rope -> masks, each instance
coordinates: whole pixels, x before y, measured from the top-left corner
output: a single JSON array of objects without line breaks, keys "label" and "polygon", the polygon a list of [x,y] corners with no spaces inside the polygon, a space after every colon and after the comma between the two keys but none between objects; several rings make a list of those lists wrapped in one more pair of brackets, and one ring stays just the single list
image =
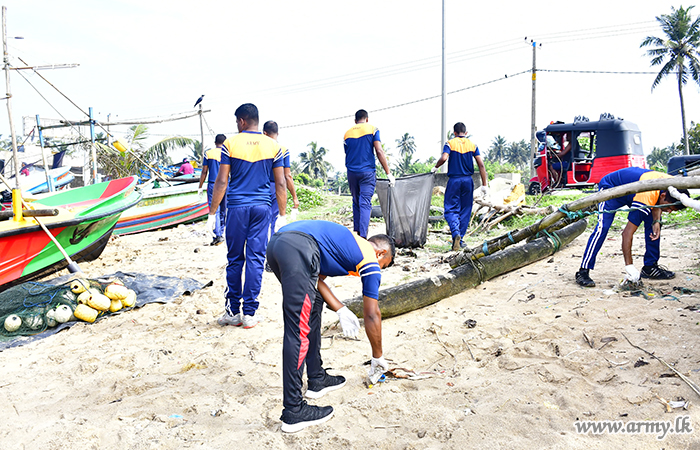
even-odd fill
[{"label": "rope", "polygon": [[479,258],[476,258],[472,252],[465,248],[465,252],[468,256],[467,260],[471,265],[478,275],[478,284],[484,283],[485,279],[485,269]]},{"label": "rope", "polygon": [[482,249],[482,251],[484,254],[484,256],[488,256],[489,255],[488,248],[488,242],[486,241],[484,241]]},{"label": "rope", "polygon": [[511,243],[511,244],[515,244],[516,243],[511,233],[511,231],[510,230],[507,234],[507,236],[509,239]]},{"label": "rope", "polygon": [[551,240],[554,246],[554,252],[552,253],[555,253],[560,250],[560,249],[562,245],[562,241],[561,240],[556,233],[550,233],[549,233],[546,229],[541,231],[545,234],[546,238],[547,237]]}]

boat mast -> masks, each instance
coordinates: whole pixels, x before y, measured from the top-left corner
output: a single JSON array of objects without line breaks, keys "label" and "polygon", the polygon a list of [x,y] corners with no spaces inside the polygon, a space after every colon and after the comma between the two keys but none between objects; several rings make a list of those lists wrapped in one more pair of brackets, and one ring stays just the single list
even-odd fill
[{"label": "boat mast", "polygon": [[2,30],[3,56],[5,76],[6,86],[6,100],[11,137],[13,155],[15,178],[15,187],[12,191],[12,201],[14,217],[14,221],[18,222],[23,220],[22,213],[21,194],[19,178],[20,170],[19,161],[17,151],[17,141],[13,121],[11,103],[10,75],[9,62],[9,57],[7,49],[6,14],[6,7],[2,5]]}]

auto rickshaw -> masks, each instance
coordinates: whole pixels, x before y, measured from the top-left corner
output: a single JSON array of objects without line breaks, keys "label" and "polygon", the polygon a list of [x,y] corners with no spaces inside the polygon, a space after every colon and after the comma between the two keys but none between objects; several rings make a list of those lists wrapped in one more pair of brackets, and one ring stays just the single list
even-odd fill
[{"label": "auto rickshaw", "polygon": [[561,122],[552,123],[543,130],[537,132],[537,138],[539,142],[538,151],[534,161],[536,176],[531,179],[528,189],[528,194],[533,195],[557,188],[579,188],[595,186],[606,175],[617,170],[628,167],[646,168],[646,160],[643,152],[640,129],[633,123],[604,114],[599,121],[577,120],[568,124]]}]

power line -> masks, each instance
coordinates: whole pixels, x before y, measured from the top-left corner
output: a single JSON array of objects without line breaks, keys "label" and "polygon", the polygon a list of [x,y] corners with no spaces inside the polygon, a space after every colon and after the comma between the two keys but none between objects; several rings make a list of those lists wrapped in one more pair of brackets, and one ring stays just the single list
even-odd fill
[{"label": "power line", "polygon": [[[525,73],[529,73],[531,69],[529,69],[511,75],[491,80],[455,90],[447,92],[448,95],[472,89],[508,79]],[[441,95],[435,95],[391,106],[367,111],[371,113],[389,110],[422,102],[441,97]],[[282,128],[294,128],[340,120],[354,117],[354,115],[345,115],[343,116],[304,123],[279,127]]]},{"label": "power line", "polygon": [[[537,72],[542,72],[575,73],[600,74],[626,74],[624,75],[633,74],[651,74],[655,75],[659,72],[635,71],[605,71],[583,70],[567,70],[563,69],[559,70],[555,69],[537,69]],[[678,72],[669,72],[674,74]]]}]

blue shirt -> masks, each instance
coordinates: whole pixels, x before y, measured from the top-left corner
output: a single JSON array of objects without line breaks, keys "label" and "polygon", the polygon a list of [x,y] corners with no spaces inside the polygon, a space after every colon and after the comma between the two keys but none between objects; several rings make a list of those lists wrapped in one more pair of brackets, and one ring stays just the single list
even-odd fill
[{"label": "blue shirt", "polygon": [[320,274],[327,276],[342,276],[351,275],[361,277],[363,288],[363,295],[378,300],[378,292],[381,281],[381,273],[376,254],[371,243],[363,238],[351,232],[343,226],[332,222],[317,220],[310,220],[306,221],[295,221],[281,228],[278,232],[296,231],[304,233],[314,238],[320,249]]},{"label": "blue shirt", "polygon": [[208,178],[207,178],[209,185],[213,186],[217,177],[219,170],[221,159],[221,149],[215,147],[205,152],[203,164],[208,167]]},{"label": "blue shirt", "polygon": [[449,157],[448,164],[448,177],[457,176],[471,176],[474,172],[474,166],[473,162],[474,156],[480,155],[478,147],[472,141],[465,137],[456,137],[446,142],[442,153],[447,153]]},{"label": "blue shirt", "polygon": [[375,127],[366,122],[357,124],[345,133],[344,140],[344,147],[346,155],[345,164],[348,171],[357,172],[376,172],[374,146],[374,141],[380,142],[380,137],[379,130]]},{"label": "blue shirt", "polygon": [[234,207],[258,205],[270,205],[270,173],[274,167],[282,167],[283,161],[282,153],[279,144],[274,140],[258,132],[244,131],[226,140],[222,146],[221,155],[221,165],[230,165],[230,179],[227,196],[227,207]]}]

